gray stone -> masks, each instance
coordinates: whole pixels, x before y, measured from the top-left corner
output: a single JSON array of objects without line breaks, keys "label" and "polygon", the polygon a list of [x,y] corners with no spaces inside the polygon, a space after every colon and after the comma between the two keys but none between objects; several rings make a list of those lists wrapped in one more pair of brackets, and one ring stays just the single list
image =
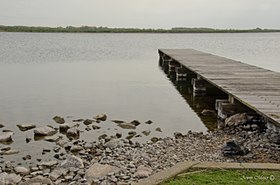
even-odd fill
[{"label": "gray stone", "polygon": [[7,132],[3,133],[0,133],[0,142],[7,142],[12,141],[12,135],[15,133],[11,132]]},{"label": "gray stone", "polygon": [[26,131],[31,129],[36,128],[36,125],[32,124],[18,124],[17,127],[22,131]]},{"label": "gray stone", "polygon": [[132,124],[136,126],[140,125],[141,124],[138,120],[134,120],[130,122]]},{"label": "gray stone", "polygon": [[13,173],[11,174],[9,174],[5,172],[3,173],[1,173],[0,176],[0,184],[3,185],[1,184],[6,185],[14,185],[20,182],[22,178],[20,175],[17,175]]},{"label": "gray stone", "polygon": [[204,109],[201,113],[202,115],[207,116],[216,116],[216,112],[214,110]]},{"label": "gray stone", "polygon": [[236,114],[228,118],[226,118],[225,122],[225,126],[229,126],[229,127],[233,126],[237,126],[245,124],[249,121],[249,119],[246,113],[240,113]]},{"label": "gray stone", "polygon": [[115,148],[119,145],[119,141],[115,139],[113,139],[111,140],[104,144],[106,145],[103,146],[111,148]]},{"label": "gray stone", "polygon": [[60,136],[48,136],[44,138],[45,141],[52,142],[56,142],[63,137]]},{"label": "gray stone", "polygon": [[151,175],[153,171],[152,168],[148,167],[143,166],[145,165],[140,165],[137,169],[136,173],[135,174],[136,177],[141,178],[145,178]]},{"label": "gray stone", "polygon": [[102,128],[100,126],[96,125],[92,125],[92,127],[94,130]]},{"label": "gray stone", "polygon": [[77,152],[83,150],[83,147],[78,145],[75,145],[71,147],[70,150],[72,152]]},{"label": "gray stone", "polygon": [[118,126],[124,129],[136,129],[136,126],[130,123],[119,123]]},{"label": "gray stone", "polygon": [[117,173],[119,172],[119,168],[115,167],[116,166],[106,165],[108,164],[103,165],[98,163],[96,163],[89,167],[89,168],[86,172],[85,177],[89,183],[92,182],[93,179],[96,179],[101,178],[109,174],[110,173]]},{"label": "gray stone", "polygon": [[239,144],[238,142],[234,140],[230,140],[229,142],[228,140],[222,148],[222,152],[224,156],[229,157],[233,157],[237,155],[244,155],[248,153],[248,149],[247,149]]},{"label": "gray stone", "polygon": [[30,173],[30,169],[22,166],[18,166],[14,168],[14,170],[17,174],[24,175],[28,175]]},{"label": "gray stone", "polygon": [[155,130],[159,132],[162,132],[161,128],[159,127],[158,126]]},{"label": "gray stone", "polygon": [[13,149],[9,149],[11,150],[4,151],[0,151],[0,154],[3,155],[9,155],[18,154],[19,152],[20,151]]},{"label": "gray stone", "polygon": [[59,163],[55,160],[50,160],[52,161],[45,161],[40,163],[39,165],[43,166],[50,167],[57,165]]},{"label": "gray stone", "polygon": [[67,168],[73,167],[76,168],[84,168],[83,160],[80,158],[73,155],[70,156],[68,156],[68,157],[65,161],[64,160],[61,164],[62,167]]},{"label": "gray stone", "polygon": [[150,120],[149,120],[144,123],[148,124],[150,124],[154,123]]},{"label": "gray stone", "polygon": [[151,131],[149,130],[145,130],[147,131],[142,131],[142,133],[146,136],[150,135]]},{"label": "gray stone", "polygon": [[77,139],[79,138],[79,134],[80,132],[77,128],[73,127],[69,129],[68,129],[66,133],[66,135],[68,138],[72,138]]},{"label": "gray stone", "polygon": [[49,126],[45,126],[45,127],[36,128],[34,131],[35,136],[36,135],[45,136],[50,136],[56,134],[57,131],[53,128]]},{"label": "gray stone", "polygon": [[64,118],[59,116],[55,116],[54,118],[53,116],[53,119],[56,123],[61,124],[65,123],[65,122]]},{"label": "gray stone", "polygon": [[93,120],[87,119],[82,122],[86,125],[89,125],[93,123]]},{"label": "gray stone", "polygon": [[52,181],[56,181],[60,176],[65,175],[67,174],[68,170],[65,168],[56,168],[58,169],[54,169],[49,175],[49,177]]},{"label": "gray stone", "polygon": [[22,182],[18,185],[53,185],[52,181],[48,178],[44,177],[40,175],[37,176],[32,178],[24,182]]},{"label": "gray stone", "polygon": [[113,122],[118,124],[123,123],[125,122],[121,120],[110,120]]},{"label": "gray stone", "polygon": [[99,121],[106,121],[107,117],[107,115],[105,114],[100,114],[94,117],[94,118]]}]

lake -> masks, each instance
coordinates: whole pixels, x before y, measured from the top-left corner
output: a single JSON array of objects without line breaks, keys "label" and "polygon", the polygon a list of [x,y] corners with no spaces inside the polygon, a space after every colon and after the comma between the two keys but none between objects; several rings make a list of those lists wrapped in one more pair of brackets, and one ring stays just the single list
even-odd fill
[{"label": "lake", "polygon": [[[109,120],[116,119],[127,121],[138,120],[142,123],[148,120],[154,121],[151,125],[141,124],[136,131],[140,133],[145,130],[151,130],[151,136],[142,138],[148,139],[154,136],[161,137],[172,136],[174,132],[186,132],[190,130],[206,132],[210,127],[199,115],[199,111],[208,106],[202,103],[208,99],[200,99],[198,104],[179,92],[158,65],[158,58],[157,48],[191,48],[225,57],[280,72],[279,60],[280,56],[280,33],[195,34],[117,34],[55,33],[0,33],[0,122],[6,126],[2,129],[9,129],[15,132],[13,145],[24,152],[31,149],[49,146],[45,141],[43,146],[38,146],[38,142],[30,142],[28,146],[20,144],[27,137],[33,137],[33,131],[19,132],[15,124],[33,123],[39,126],[48,124],[58,126],[52,119],[56,115],[64,116],[69,123],[72,119],[91,118],[97,114],[104,113],[108,115],[108,121],[101,123],[102,127],[99,131],[87,132],[81,137],[86,140],[93,140],[103,133],[115,134],[120,131],[124,136],[128,132],[117,127]],[[156,127],[161,127],[162,132],[155,131]],[[195,104],[188,104],[191,100]]]}]

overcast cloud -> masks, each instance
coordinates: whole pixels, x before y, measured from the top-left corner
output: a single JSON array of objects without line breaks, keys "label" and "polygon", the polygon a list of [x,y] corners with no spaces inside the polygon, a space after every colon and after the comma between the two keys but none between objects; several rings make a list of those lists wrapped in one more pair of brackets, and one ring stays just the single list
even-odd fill
[{"label": "overcast cloud", "polygon": [[258,27],[265,28],[280,28],[280,0],[0,0],[0,25],[7,25],[62,26],[72,25],[77,26],[85,25],[96,26],[121,27],[159,28],[184,27],[202,27],[225,28],[254,28]]}]

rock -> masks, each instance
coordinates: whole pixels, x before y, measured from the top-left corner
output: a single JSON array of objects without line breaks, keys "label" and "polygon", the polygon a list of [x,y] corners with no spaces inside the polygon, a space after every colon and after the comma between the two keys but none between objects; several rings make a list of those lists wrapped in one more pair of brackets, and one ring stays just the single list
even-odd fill
[{"label": "rock", "polygon": [[7,132],[3,133],[0,133],[0,142],[7,142],[12,141],[12,135],[15,133],[11,132]]},{"label": "rock", "polygon": [[66,136],[69,138],[78,139],[79,138],[79,134],[80,132],[77,128],[73,127],[73,128],[68,129],[66,133]]},{"label": "rock", "polygon": [[100,126],[96,125],[92,125],[92,127],[94,130],[102,128]]},{"label": "rock", "polygon": [[158,139],[160,138],[155,137],[152,137],[151,140],[154,144],[155,143],[160,140]]},{"label": "rock", "polygon": [[184,137],[184,135],[183,134],[179,132],[175,132],[174,135],[175,138],[178,139]]},{"label": "rock", "polygon": [[37,176],[32,178],[25,181],[26,182],[22,182],[18,185],[53,185],[52,181],[49,179],[40,175]]},{"label": "rock", "polygon": [[224,156],[229,157],[233,157],[239,155],[244,155],[248,153],[248,149],[245,148],[241,146],[238,142],[234,140],[229,140],[231,141],[226,142],[222,149],[222,152]]},{"label": "rock", "polygon": [[136,172],[135,175],[136,177],[141,178],[145,178],[151,175],[152,173],[152,169],[150,167],[146,167],[143,165],[142,165],[138,167]]},{"label": "rock", "polygon": [[107,117],[107,115],[105,114],[100,114],[94,117],[94,118],[99,121],[106,121]]},{"label": "rock", "polygon": [[26,131],[31,129],[36,128],[36,125],[32,124],[18,124],[17,127],[22,131]]},{"label": "rock", "polygon": [[81,122],[85,120],[83,119],[78,119],[74,120],[71,121],[75,122]]},{"label": "rock", "polygon": [[87,119],[82,122],[86,125],[89,125],[93,123],[93,120]]},{"label": "rock", "polygon": [[58,169],[54,169],[49,175],[49,177],[52,181],[56,181],[60,176],[65,175],[67,174],[68,170],[69,169],[63,168],[56,168]]},{"label": "rock", "polygon": [[216,116],[216,112],[213,110],[207,109],[205,109],[200,113],[204,116]]},{"label": "rock", "polygon": [[60,139],[62,139],[62,136],[48,136],[44,138],[45,141],[52,142],[56,142]]},{"label": "rock", "polygon": [[73,155],[69,156],[68,157],[66,160],[61,163],[61,167],[66,168],[72,168],[70,167],[77,168],[84,168],[83,160],[80,158]]},{"label": "rock", "polygon": [[57,142],[56,140],[56,144],[60,146],[61,147],[62,147],[68,143],[62,138],[60,138],[60,140],[59,138]]},{"label": "rock", "polygon": [[162,132],[161,128],[159,127],[158,126],[155,130],[159,132]]},{"label": "rock", "polygon": [[51,167],[56,165],[59,163],[55,160],[53,160],[49,161],[41,162],[39,165],[47,167]]},{"label": "rock", "polygon": [[276,144],[280,145],[280,134],[274,133],[272,134],[271,135],[269,139],[270,142]]},{"label": "rock", "polygon": [[2,124],[0,124],[0,128],[3,128],[5,126]]},{"label": "rock", "polygon": [[6,185],[14,185],[20,182],[22,178],[21,177],[20,175],[17,175],[13,173],[9,174],[5,172],[3,173],[1,173],[0,176],[0,184],[3,185],[1,184]]},{"label": "rock", "polygon": [[3,155],[10,155],[17,154],[20,152],[18,150],[12,149],[10,150],[4,151],[0,151],[0,154]]},{"label": "rock", "polygon": [[22,166],[18,166],[14,168],[14,170],[17,174],[24,175],[28,175],[30,173],[30,169]]},{"label": "rock", "polygon": [[119,141],[115,139],[113,139],[104,144],[105,147],[113,148],[117,148],[115,147],[119,146]]},{"label": "rock", "polygon": [[144,123],[148,124],[150,124],[154,123],[150,120],[149,120]]},{"label": "rock", "polygon": [[114,166],[109,165],[107,164],[103,165],[98,163],[96,163],[89,167],[90,168],[86,171],[85,176],[86,180],[87,178],[87,182],[91,184],[91,182],[95,179],[102,178],[111,173],[111,174],[118,173],[120,169]]},{"label": "rock", "polygon": [[119,123],[118,126],[124,129],[136,129],[136,126],[130,123]]},{"label": "rock", "polygon": [[123,137],[122,136],[122,134],[120,133],[116,133],[116,137],[119,138]]},{"label": "rock", "polygon": [[65,122],[64,118],[59,116],[55,116],[54,118],[53,116],[53,119],[56,123],[61,124],[65,123]]},{"label": "rock", "polygon": [[45,126],[45,127],[36,128],[34,131],[34,134],[40,136],[50,136],[56,134],[57,131],[53,128],[49,126]]},{"label": "rock", "polygon": [[27,155],[21,158],[24,160],[31,160],[32,156],[31,158],[31,155]]},{"label": "rock", "polygon": [[108,138],[108,135],[107,134],[103,134],[99,136],[98,139],[99,140]]},{"label": "rock", "polygon": [[150,130],[146,130],[146,131],[141,132],[146,136],[150,135],[151,131]]},{"label": "rock", "polygon": [[226,118],[225,122],[225,126],[229,126],[229,127],[233,126],[237,126],[245,124],[249,121],[249,119],[246,113],[240,113],[236,114],[228,118]]},{"label": "rock", "polygon": [[134,120],[130,122],[132,124],[136,126],[140,125],[141,124],[138,120]]},{"label": "rock", "polygon": [[113,122],[118,124],[123,123],[125,122],[121,120],[110,120]]},{"label": "rock", "polygon": [[72,152],[77,152],[83,150],[83,147],[78,145],[75,145],[71,147],[70,150]]},{"label": "rock", "polygon": [[128,135],[135,136],[137,133],[134,131],[130,131],[129,130]]},{"label": "rock", "polygon": [[28,143],[32,140],[32,139],[28,137],[25,139],[27,144]]}]

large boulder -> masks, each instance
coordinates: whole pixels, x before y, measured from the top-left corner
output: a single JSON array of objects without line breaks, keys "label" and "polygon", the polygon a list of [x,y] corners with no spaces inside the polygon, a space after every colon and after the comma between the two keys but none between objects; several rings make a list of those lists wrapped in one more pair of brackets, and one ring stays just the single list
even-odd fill
[{"label": "large boulder", "polygon": [[50,136],[56,134],[57,131],[53,128],[49,126],[43,126],[45,127],[41,127],[34,129],[34,134],[40,136]]},{"label": "large boulder", "polygon": [[250,121],[249,116],[245,113],[239,113],[237,114],[236,114],[230,117],[225,120],[225,126],[231,127],[233,126],[237,126],[245,124],[249,121]]}]

